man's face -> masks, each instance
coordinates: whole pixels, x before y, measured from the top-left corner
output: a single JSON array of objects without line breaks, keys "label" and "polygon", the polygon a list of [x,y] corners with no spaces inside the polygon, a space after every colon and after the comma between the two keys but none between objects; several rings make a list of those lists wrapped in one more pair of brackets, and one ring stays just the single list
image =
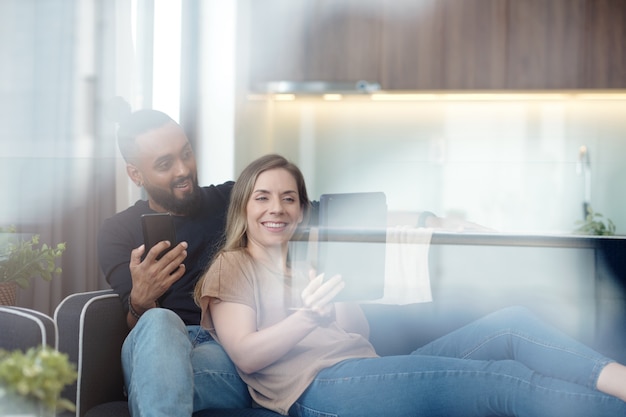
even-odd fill
[{"label": "man's face", "polygon": [[150,207],[157,212],[169,212],[176,215],[187,215],[192,213],[197,204],[200,193],[197,181],[197,168],[194,154],[190,144],[182,128],[175,123],[169,123],[163,126],[140,135],[136,138],[137,156],[133,159],[133,163],[127,165],[127,171],[132,180],[143,186],[148,195]]}]

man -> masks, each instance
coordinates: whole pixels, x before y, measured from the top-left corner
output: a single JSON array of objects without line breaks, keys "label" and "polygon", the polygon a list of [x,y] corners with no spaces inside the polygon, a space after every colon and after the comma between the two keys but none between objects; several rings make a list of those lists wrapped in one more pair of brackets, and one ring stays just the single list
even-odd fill
[{"label": "man", "polygon": [[[207,187],[198,187],[195,156],[183,129],[166,114],[153,110],[140,110],[130,115],[118,127],[118,141],[130,179],[145,190],[148,199],[138,201],[132,206],[105,221],[98,236],[98,246],[100,265],[111,287],[119,294],[127,313],[127,322],[131,331],[123,345],[122,359],[130,409],[132,416],[191,416],[194,411],[209,408],[242,408],[251,406],[248,391],[222,348],[199,325],[201,312],[192,299],[194,285],[219,245],[225,226],[225,217],[233,182]],[[175,242],[161,242],[145,253],[141,224],[141,214],[167,212],[174,216],[178,244],[158,260],[156,256]]]}]

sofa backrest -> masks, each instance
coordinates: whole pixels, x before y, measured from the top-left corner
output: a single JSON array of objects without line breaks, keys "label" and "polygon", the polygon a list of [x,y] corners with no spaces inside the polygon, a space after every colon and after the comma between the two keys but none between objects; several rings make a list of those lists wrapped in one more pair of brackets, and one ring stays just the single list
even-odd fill
[{"label": "sofa backrest", "polygon": [[77,364],[78,378],[76,383],[65,388],[61,395],[76,404],[76,417],[83,417],[90,408],[102,403],[124,400],[124,387],[121,363],[121,348],[124,340],[128,333],[128,329],[119,297],[111,289],[74,294],[67,297],[56,307],[54,319],[59,329],[57,349],[69,355],[70,361]]}]

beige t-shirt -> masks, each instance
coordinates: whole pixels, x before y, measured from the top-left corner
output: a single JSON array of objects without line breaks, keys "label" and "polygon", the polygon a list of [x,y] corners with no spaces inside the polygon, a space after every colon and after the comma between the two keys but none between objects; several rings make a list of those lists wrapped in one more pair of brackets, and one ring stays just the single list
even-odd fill
[{"label": "beige t-shirt", "polygon": [[[363,336],[346,332],[334,322],[326,327],[319,327],[314,330],[281,359],[261,370],[251,374],[247,374],[238,369],[240,375],[249,388],[252,398],[258,404],[286,416],[291,406],[307,388],[319,371],[346,359],[372,357],[377,356],[373,347]],[[209,330],[213,337],[219,342],[219,336],[215,331],[208,307],[209,299],[214,298],[230,302],[245,304],[257,312],[257,328],[261,330],[278,322],[291,314],[290,307],[300,307],[302,302],[299,295],[307,280],[303,274],[295,274],[291,277],[275,272],[264,266],[255,263],[245,250],[224,253],[218,256],[206,275],[202,290],[201,306],[202,310],[202,325]]]}]

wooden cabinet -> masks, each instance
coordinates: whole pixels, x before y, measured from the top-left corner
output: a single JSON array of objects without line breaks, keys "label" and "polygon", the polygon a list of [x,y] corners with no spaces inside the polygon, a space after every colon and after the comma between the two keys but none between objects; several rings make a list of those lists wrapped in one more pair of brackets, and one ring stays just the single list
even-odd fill
[{"label": "wooden cabinet", "polygon": [[320,81],[339,82],[363,80],[375,81],[380,79],[379,64],[381,41],[381,13],[383,0],[327,0],[305,1],[281,0],[250,1],[249,7],[250,23],[250,77],[253,86],[262,82],[282,80],[295,81]]},{"label": "wooden cabinet", "polygon": [[423,1],[399,0],[395,2],[387,2],[384,7],[381,54],[379,58],[380,72],[379,82],[384,89],[392,89],[409,90],[421,88],[441,88],[445,85],[442,75],[445,70],[444,47],[444,41],[443,36],[445,25],[442,9],[437,1]]},{"label": "wooden cabinet", "polygon": [[508,2],[507,49],[505,65],[507,74],[506,87],[513,89],[568,89],[581,87],[581,61],[583,57],[582,42],[584,35],[584,0],[523,0]]},{"label": "wooden cabinet", "polygon": [[381,37],[382,25],[381,16],[382,0],[367,1],[359,0],[324,0],[317,3],[312,13],[312,24],[306,47],[306,64],[305,73],[309,79],[314,79],[338,81],[375,80],[379,77],[379,59],[381,51]]},{"label": "wooden cabinet", "polygon": [[248,42],[239,42],[247,47],[250,77],[253,87],[258,82],[280,80],[301,80],[305,79],[304,69],[306,65],[306,46],[309,41],[307,37],[311,23],[308,14],[311,2],[303,2],[288,0],[270,0],[262,2],[251,0],[248,12],[239,14],[249,18],[240,20],[240,37],[246,38]]},{"label": "wooden cabinet", "polygon": [[586,0],[584,14],[585,12],[583,47],[583,54],[584,58],[581,67],[582,74],[581,85],[587,88],[626,88],[626,0]]},{"label": "wooden cabinet", "polygon": [[447,0],[401,0],[403,1],[386,2],[383,28],[383,45],[380,61],[381,69],[381,83],[385,89],[467,89],[504,88],[506,84],[505,61],[506,63],[506,2],[498,0],[465,0],[461,1]]},{"label": "wooden cabinet", "polygon": [[317,0],[313,1],[265,0],[250,2],[249,24],[250,80],[252,85],[275,80],[335,82],[365,80],[378,82],[387,90],[450,89],[547,89],[626,88],[626,0]]},{"label": "wooden cabinet", "polygon": [[444,59],[444,73],[443,88],[464,89],[506,88],[507,76],[505,64],[507,49],[507,3],[499,0],[472,0],[459,2],[452,0],[444,1],[445,31],[443,35],[445,43],[442,51]]}]

